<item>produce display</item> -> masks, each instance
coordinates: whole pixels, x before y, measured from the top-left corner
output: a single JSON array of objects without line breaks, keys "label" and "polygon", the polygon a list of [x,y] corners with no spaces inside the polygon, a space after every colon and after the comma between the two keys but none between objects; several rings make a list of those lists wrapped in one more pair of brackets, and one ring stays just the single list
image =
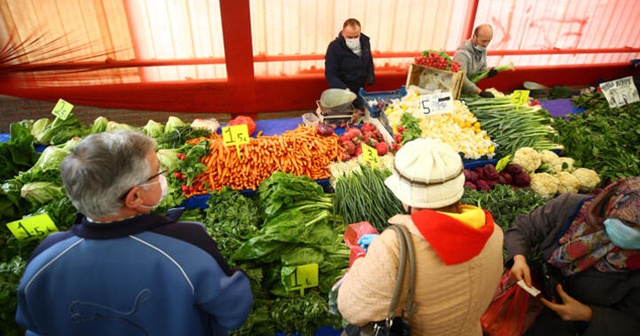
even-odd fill
[{"label": "produce display", "polygon": [[482,129],[488,133],[499,148],[498,156],[502,157],[513,154],[516,150],[522,147],[531,147],[537,150],[550,150],[562,148],[554,140],[557,133],[551,125],[552,121],[550,113],[539,106],[517,105],[513,104],[511,95],[493,98],[469,97],[464,99],[465,104],[469,110],[482,125]]},{"label": "produce display", "polygon": [[450,145],[459,152],[467,159],[478,159],[482,157],[492,158],[495,154],[495,144],[487,132],[481,129],[481,124],[471,111],[460,101],[453,101],[453,112],[425,115],[420,108],[420,90],[411,86],[403,98],[388,105],[385,111],[388,122],[396,134],[401,133],[403,143],[419,137],[423,138],[432,137]]},{"label": "produce display", "polygon": [[417,64],[434,68],[454,72],[458,72],[460,69],[460,62],[454,62],[451,58],[445,51],[426,50],[422,52],[420,57],[415,57],[414,61]]},{"label": "produce display", "polygon": [[620,108],[610,108],[602,93],[595,92],[581,95],[571,99],[574,106],[587,109],[581,113],[572,114],[566,117],[555,117],[554,127],[557,131],[556,141],[564,145],[564,155],[574,158],[576,165],[596,170],[605,183],[613,181],[620,178],[640,175],[640,134],[637,129],[640,124],[640,103],[633,103]]},{"label": "produce display", "polygon": [[341,159],[343,150],[338,144],[338,136],[334,134],[325,136],[318,134],[316,128],[300,125],[297,129],[288,131],[281,135],[269,136],[262,136],[250,139],[248,143],[237,148],[225,145],[222,136],[211,132],[210,138],[196,138],[187,142],[194,145],[200,142],[207,142],[208,150],[201,158],[200,162],[206,165],[205,169],[187,185],[189,189],[184,190],[186,197],[204,194],[211,190],[220,190],[226,186],[239,190],[249,189],[254,190],[259,186],[261,182],[277,171],[307,176],[315,180],[329,178],[329,171],[327,167],[330,162]]},{"label": "produce display", "polygon": [[[342,239],[346,224],[369,220],[380,232],[386,227],[388,218],[403,211],[401,204],[383,184],[393,169],[393,153],[405,143],[421,137],[437,138],[458,150],[465,162],[484,162],[465,171],[465,193],[461,202],[486,208],[505,231],[516,216],[530,211],[562,192],[595,193],[608,183],[620,177],[640,175],[638,119],[640,115],[640,103],[635,103],[623,108],[610,109],[601,94],[589,94],[573,99],[575,105],[588,108],[586,112],[553,119],[543,108],[512,104],[510,95],[489,99],[470,97],[454,101],[452,110],[425,116],[419,108],[419,90],[409,86],[404,97],[391,100],[382,107],[392,135],[368,122],[349,126],[339,136],[329,125],[301,126],[278,135],[263,136],[252,119],[240,116],[234,123],[246,125],[252,137],[246,145],[226,147],[216,119],[207,119],[186,123],[176,117],[169,117],[165,124],[151,120],[143,127],[137,128],[98,116],[91,125],[82,125],[73,114],[65,120],[43,118],[35,121],[26,120],[11,124],[11,140],[0,144],[0,221],[10,222],[26,216],[48,213],[60,231],[68,229],[74,222],[76,210],[65,195],[61,182],[59,164],[77,142],[88,134],[121,129],[138,129],[157,140],[160,163],[170,171],[168,194],[155,211],[160,214],[197,196],[208,196],[203,207],[187,210],[181,219],[202,222],[230,264],[242,268],[250,278],[255,302],[248,320],[234,335],[274,335],[279,332],[312,336],[320,326],[341,327],[341,318],[330,312],[327,299],[330,287],[347,270],[350,254]],[[14,322],[17,286],[29,256],[43,236],[18,241],[6,228],[0,237],[0,330],[11,336],[22,333]],[[297,266],[318,264],[318,285],[310,288],[292,288],[290,280]],[[373,148],[379,156],[379,165],[373,166],[363,157],[363,143]],[[430,52],[424,56],[451,70],[455,67],[446,57]],[[330,182],[326,192],[317,182],[326,179]],[[40,153],[35,150],[35,145],[47,145]]]}]

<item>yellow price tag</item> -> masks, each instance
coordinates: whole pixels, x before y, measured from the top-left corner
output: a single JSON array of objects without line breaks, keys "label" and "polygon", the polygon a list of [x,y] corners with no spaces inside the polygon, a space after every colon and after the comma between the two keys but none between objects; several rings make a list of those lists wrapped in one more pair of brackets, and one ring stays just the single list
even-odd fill
[{"label": "yellow price tag", "polygon": [[224,145],[229,146],[235,146],[244,144],[248,144],[250,141],[249,133],[248,132],[248,128],[246,124],[237,125],[222,127],[222,132]]},{"label": "yellow price tag", "polygon": [[523,105],[528,103],[529,94],[530,90],[514,90],[512,94],[511,103],[515,105]]},{"label": "yellow price tag", "polygon": [[45,236],[52,232],[56,232],[59,231],[47,213],[44,214],[28,217],[15,221],[6,224],[7,227],[16,238],[20,240],[29,239],[37,237]]},{"label": "yellow price tag", "polygon": [[376,149],[372,148],[372,147],[365,144],[362,144],[363,153],[364,161],[373,166],[378,166],[380,163],[379,157]]},{"label": "yellow price tag", "polygon": [[304,294],[304,289],[308,288],[317,287],[319,282],[319,268],[317,263],[310,263],[312,264],[299,265],[296,269],[287,279],[285,287],[288,291],[300,290],[302,296]]},{"label": "yellow price tag", "polygon": [[52,114],[59,118],[63,120],[66,120],[69,115],[74,107],[75,106],[67,102],[62,99],[59,99],[52,112]]}]

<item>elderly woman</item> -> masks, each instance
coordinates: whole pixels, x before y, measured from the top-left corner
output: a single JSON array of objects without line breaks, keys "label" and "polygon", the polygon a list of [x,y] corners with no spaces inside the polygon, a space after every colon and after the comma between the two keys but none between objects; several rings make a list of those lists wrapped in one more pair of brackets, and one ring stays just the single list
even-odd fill
[{"label": "elderly woman", "polygon": [[[418,308],[410,320],[412,335],[451,335],[482,336],[480,318],[490,303],[497,287],[503,270],[503,231],[494,223],[490,214],[481,208],[458,203],[464,192],[464,177],[461,157],[452,147],[434,139],[417,139],[404,145],[395,156],[393,174],[384,182],[403,204],[409,214],[393,216],[388,223],[406,227],[410,233],[416,256],[416,280],[414,301]],[[372,241],[365,256],[354,261],[338,292],[338,308],[343,317],[352,325],[361,326],[368,322],[384,320],[388,311],[398,271],[399,245],[396,233],[392,230],[386,230]],[[398,307],[404,307],[405,301],[403,296]],[[352,330],[348,327],[345,331],[348,335]],[[408,289],[406,283],[403,292]]]},{"label": "elderly woman", "polygon": [[82,215],[78,223],[69,231],[50,234],[37,248],[31,257],[19,286],[17,322],[27,330],[27,335],[224,335],[243,324],[250,311],[252,297],[248,278],[242,272],[230,269],[201,223],[177,221],[179,214],[166,217],[149,213],[166,195],[167,183],[155,151],[157,143],[151,138],[139,132],[123,131],[89,135],[76,146],[61,164],[62,179],[69,198]]},{"label": "elderly woman", "polygon": [[508,253],[506,266],[511,267],[510,275],[514,281],[524,280],[528,285],[532,285],[532,275],[526,257],[534,246],[538,246],[544,260],[548,281],[554,280],[558,283],[552,287],[548,297],[541,299],[546,308],[538,317],[527,333],[531,335],[605,335],[609,336],[636,335],[640,333],[640,256],[640,178],[634,177],[620,180],[610,185],[595,197],[577,194],[563,194],[528,214],[519,216],[512,227],[505,233],[505,245]]}]

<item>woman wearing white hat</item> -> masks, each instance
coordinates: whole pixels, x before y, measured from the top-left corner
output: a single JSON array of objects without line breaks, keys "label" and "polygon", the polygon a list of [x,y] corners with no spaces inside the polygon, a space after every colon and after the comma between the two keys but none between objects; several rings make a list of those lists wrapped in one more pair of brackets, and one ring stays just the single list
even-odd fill
[{"label": "woman wearing white hat", "polygon": [[[415,302],[417,310],[410,320],[412,335],[482,335],[480,318],[490,303],[503,272],[503,231],[496,225],[488,212],[480,208],[458,203],[464,192],[463,162],[459,154],[448,145],[434,139],[417,139],[404,145],[396,154],[393,174],[384,182],[403,204],[408,214],[400,214],[389,219],[389,223],[406,227],[410,233],[416,256]],[[396,233],[391,230],[386,230],[373,240],[365,256],[355,260],[340,288],[338,295],[338,307],[343,317],[351,324],[361,326],[369,322],[384,320],[387,315],[398,270],[399,246]],[[397,314],[401,313],[408,285],[405,280],[404,294],[399,303]]]}]

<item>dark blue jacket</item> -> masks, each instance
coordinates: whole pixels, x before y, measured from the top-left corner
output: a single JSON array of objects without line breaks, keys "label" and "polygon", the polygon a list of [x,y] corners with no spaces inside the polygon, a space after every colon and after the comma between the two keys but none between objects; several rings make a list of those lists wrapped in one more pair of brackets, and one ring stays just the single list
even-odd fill
[{"label": "dark blue jacket", "polygon": [[360,88],[366,84],[371,86],[375,81],[374,68],[369,39],[366,35],[360,33],[360,40],[362,55],[358,56],[347,47],[344,37],[339,33],[337,37],[329,45],[325,57],[325,76],[331,88],[339,88],[344,89],[348,88],[353,92],[357,94]]},{"label": "dark blue jacket", "polygon": [[150,214],[146,214],[112,223],[92,223],[85,219],[69,231],[50,234],[36,249],[27,266],[18,291],[17,322],[27,330],[26,335],[105,335],[154,335],[183,336],[226,335],[228,330],[240,327],[248,316],[253,301],[248,278],[242,272],[230,269],[202,224],[195,222],[176,222],[171,218]]}]

